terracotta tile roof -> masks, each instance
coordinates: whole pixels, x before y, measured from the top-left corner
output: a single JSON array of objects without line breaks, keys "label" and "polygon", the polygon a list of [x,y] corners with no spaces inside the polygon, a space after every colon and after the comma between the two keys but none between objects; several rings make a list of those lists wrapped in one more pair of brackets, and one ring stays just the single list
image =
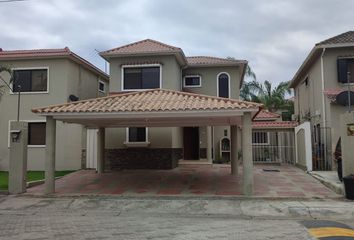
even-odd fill
[{"label": "terracotta tile roof", "polygon": [[66,48],[58,49],[44,49],[22,50],[6,50],[0,49],[0,61],[3,60],[13,60],[17,59],[36,58],[42,59],[45,58],[53,58],[68,57],[72,59],[74,61],[96,73],[108,80],[109,76],[90,62],[71,51],[68,47],[64,47]]},{"label": "terracotta tile roof", "polygon": [[296,121],[278,121],[280,122],[272,121],[261,121],[257,122],[253,122],[252,125],[253,128],[293,128],[299,125],[298,124]]},{"label": "terracotta tile roof", "polygon": [[186,58],[189,66],[198,66],[221,65],[234,65],[245,64],[248,62],[245,60],[239,60],[227,58],[220,58],[208,56],[191,56],[193,57],[188,57]]},{"label": "terracotta tile roof", "polygon": [[100,53],[101,55],[122,54],[127,54],[146,53],[154,53],[169,52],[173,53],[182,51],[180,48],[169,45],[150,39],[146,39],[141,41],[140,41],[129,44],[119,47],[104,51]]},{"label": "terracotta tile roof", "polygon": [[261,110],[255,117],[254,119],[255,121],[265,119],[275,119],[280,118],[280,114],[270,112],[266,110]]},{"label": "terracotta tile roof", "polygon": [[249,109],[254,111],[259,109],[262,105],[261,104],[236,100],[203,95],[189,93],[162,89],[156,89],[154,90],[149,90],[115,95],[99,98],[51,106],[40,108],[32,109],[32,112],[45,114],[46,113],[107,113],[130,112],[153,112],[174,111],[203,110],[245,110]]},{"label": "terracotta tile roof", "polygon": [[354,31],[349,31],[344,33],[343,33],[325,40],[318,43],[315,45],[319,45],[336,44],[341,44],[350,43],[354,43]]}]

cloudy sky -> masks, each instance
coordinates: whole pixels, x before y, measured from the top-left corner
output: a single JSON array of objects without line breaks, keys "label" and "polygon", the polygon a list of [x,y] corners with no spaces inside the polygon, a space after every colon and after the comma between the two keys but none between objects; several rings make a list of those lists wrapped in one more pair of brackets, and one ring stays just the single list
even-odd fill
[{"label": "cloudy sky", "polygon": [[103,59],[98,56],[95,50],[105,50],[135,41],[150,38],[182,48],[187,56],[196,55],[209,55],[221,57],[231,56],[240,59],[247,59],[260,81],[269,80],[275,83],[290,80],[299,66],[316,42],[349,30],[354,30],[354,1],[348,0],[247,0],[243,1],[237,0],[131,0],[127,1],[113,0],[31,0],[19,2],[4,2],[0,1],[0,48],[7,49],[60,48],[67,46],[75,52],[103,69],[104,63]]}]

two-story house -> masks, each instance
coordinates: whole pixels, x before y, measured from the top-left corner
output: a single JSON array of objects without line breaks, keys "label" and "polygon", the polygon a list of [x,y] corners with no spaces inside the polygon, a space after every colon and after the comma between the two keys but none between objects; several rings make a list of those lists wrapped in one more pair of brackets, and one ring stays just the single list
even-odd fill
[{"label": "two-story house", "polygon": [[[100,53],[100,55],[110,63],[110,94],[120,94],[158,88],[233,99],[238,99],[240,87],[243,81],[247,61],[232,59],[200,56],[194,57],[186,57],[182,49],[152,40],[148,39],[109,50]],[[106,165],[110,165],[110,168],[168,168],[176,166],[176,161],[181,159],[188,160],[201,160],[206,159],[207,151],[207,127],[156,127],[152,128],[138,127],[106,129]],[[220,151],[220,140],[225,137],[230,137],[230,126],[214,126],[211,131],[213,146],[213,157]],[[165,159],[173,159],[172,164],[164,165]],[[196,121],[195,126],[199,126]]]},{"label": "two-story house", "polygon": [[[45,118],[32,113],[30,110],[36,107],[105,96],[108,92],[109,76],[86,60],[71,51],[68,47],[61,49],[19,50],[7,51],[0,49],[0,65],[13,69],[13,82],[11,85],[12,90],[5,88],[1,88],[5,91],[0,100],[0,170],[7,170],[9,158],[9,126],[11,121],[16,121],[17,115],[18,86],[21,85],[20,118],[21,121],[27,121],[29,130],[28,143],[28,170],[43,170],[45,158],[45,130],[46,122]],[[74,124],[70,124],[58,122],[57,127],[56,147],[57,147],[56,157],[57,161],[56,166],[56,170],[71,170],[80,169],[82,165],[82,149],[86,147],[86,130],[82,125]],[[2,73],[4,79],[9,82],[9,77],[6,73]],[[5,85],[1,81],[0,85]]]},{"label": "two-story house", "polygon": [[332,159],[332,153],[340,136],[339,127],[339,118],[341,114],[348,110],[348,108],[339,96],[347,93],[348,87],[354,83],[354,31],[349,31],[316,44],[298,70],[290,83],[290,87],[294,88],[295,100],[294,104],[296,117],[299,122],[310,121],[311,125],[313,148],[313,164],[314,170],[329,170],[333,168]]}]

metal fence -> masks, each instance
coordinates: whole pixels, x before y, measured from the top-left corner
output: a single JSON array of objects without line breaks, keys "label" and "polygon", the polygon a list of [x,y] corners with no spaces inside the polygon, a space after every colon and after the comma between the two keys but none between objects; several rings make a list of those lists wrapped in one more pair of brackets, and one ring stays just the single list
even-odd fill
[{"label": "metal fence", "polygon": [[318,126],[314,126],[314,128],[312,132],[312,156],[313,170],[318,171],[328,171],[332,169],[332,154],[331,145],[332,147],[331,138],[331,128],[326,128],[322,127]]},{"label": "metal fence", "polygon": [[253,159],[254,163],[282,163],[295,164],[295,140],[293,131],[270,131],[254,130],[252,134],[252,143]]}]

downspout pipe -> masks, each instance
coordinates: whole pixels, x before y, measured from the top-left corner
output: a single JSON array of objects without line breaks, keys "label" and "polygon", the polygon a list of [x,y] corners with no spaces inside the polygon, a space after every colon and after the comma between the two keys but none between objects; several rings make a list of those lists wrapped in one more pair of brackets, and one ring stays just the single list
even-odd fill
[{"label": "downspout pipe", "polygon": [[324,92],[325,90],[324,70],[324,63],[323,58],[326,51],[326,48],[323,48],[321,56],[321,86],[322,104],[322,113],[323,123],[324,135],[323,133],[324,139],[324,156],[325,164],[327,164],[327,130],[326,109],[325,94]]}]

